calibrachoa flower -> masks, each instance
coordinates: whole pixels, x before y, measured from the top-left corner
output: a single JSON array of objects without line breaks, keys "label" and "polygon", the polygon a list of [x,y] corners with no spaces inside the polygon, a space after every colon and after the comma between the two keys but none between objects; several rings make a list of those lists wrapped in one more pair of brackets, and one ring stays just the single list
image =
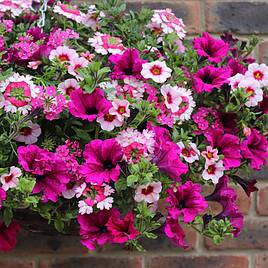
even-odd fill
[{"label": "calibrachoa flower", "polygon": [[20,225],[17,222],[13,221],[7,226],[5,224],[1,219],[0,224],[0,251],[3,252],[8,252],[12,250],[16,245],[17,241],[16,237],[20,229]]},{"label": "calibrachoa flower", "polygon": [[83,79],[79,74],[79,69],[87,67],[89,63],[84,57],[76,57],[78,58],[74,58],[70,61],[70,65],[68,66],[68,70],[69,74],[73,75],[74,76],[78,79]]},{"label": "calibrachoa flower", "polygon": [[196,73],[193,76],[193,86],[194,90],[198,93],[208,92],[212,92],[214,89],[219,88],[226,83],[228,83],[228,78],[230,77],[231,73],[229,68],[209,66],[206,66],[201,69]]},{"label": "calibrachoa flower", "polygon": [[108,34],[103,34],[99,32],[97,32],[93,38],[89,38],[88,42],[89,42],[92,47],[94,47],[96,52],[103,55],[107,55],[108,53],[115,54],[122,54],[125,49],[120,38],[116,37],[113,37]]},{"label": "calibrachoa flower", "polygon": [[5,111],[8,112],[14,113],[18,111],[23,114],[27,114],[30,109],[32,108],[31,103],[31,99],[37,95],[38,89],[36,85],[32,81],[32,77],[29,75],[24,76],[17,74],[19,73],[15,73],[5,80],[0,83],[0,93],[4,94],[3,95],[2,101],[0,97],[0,108],[4,107]]},{"label": "calibrachoa flower", "polygon": [[206,160],[206,164],[212,164],[218,161],[219,160],[218,151],[217,149],[210,147],[212,146],[207,146],[205,151],[202,151],[201,154],[205,159]]},{"label": "calibrachoa flower", "polygon": [[197,148],[196,144],[191,142],[189,142],[187,146],[182,142],[178,142],[177,144],[180,148],[181,150],[180,155],[185,161],[189,163],[193,163],[195,161],[199,160],[200,152]]},{"label": "calibrachoa flower", "polygon": [[68,18],[73,20],[77,22],[81,22],[82,20],[82,14],[80,10],[79,10],[77,6],[68,4],[63,4],[65,3],[58,2],[54,7],[53,11],[56,13],[63,15]]},{"label": "calibrachoa flower", "polygon": [[70,62],[75,59],[79,57],[78,56],[77,52],[73,49],[70,48],[66,46],[58,46],[58,47],[50,52],[49,58],[51,61],[56,59],[63,63],[66,62]]},{"label": "calibrachoa flower", "polygon": [[80,88],[80,86],[77,80],[72,78],[73,79],[67,79],[63,82],[62,82],[58,85],[58,89],[62,94],[70,96],[73,91]]},{"label": "calibrachoa flower", "polygon": [[152,79],[154,82],[159,83],[164,83],[171,75],[172,70],[168,67],[167,68],[166,63],[158,60],[153,62],[147,63],[143,63],[142,66],[141,74],[144,78],[148,79]]},{"label": "calibrachoa flower", "polygon": [[190,181],[189,181],[184,184],[177,187],[175,185],[167,190],[168,196],[166,200],[169,204],[168,208],[168,213],[170,217],[176,220],[181,214],[184,222],[188,223],[194,220],[197,215],[208,207],[207,203],[204,198],[201,194],[201,186]]},{"label": "calibrachoa flower", "polygon": [[154,203],[158,201],[159,200],[159,196],[162,189],[161,182],[153,182],[145,185],[141,185],[137,187],[134,198],[136,202],[140,202],[144,201],[147,203]]},{"label": "calibrachoa flower", "polygon": [[4,191],[8,191],[11,188],[16,188],[19,182],[19,177],[20,177],[22,173],[20,169],[14,166],[13,165],[10,169],[9,173],[4,174],[0,176],[0,180],[2,184],[2,188]]},{"label": "calibrachoa flower", "polygon": [[259,82],[261,86],[268,86],[268,66],[265,64],[261,64],[253,63],[248,66],[248,71],[246,71],[245,76],[251,78],[252,78]]},{"label": "calibrachoa flower", "polygon": [[118,209],[112,209],[111,212],[110,217],[106,225],[108,230],[112,235],[114,244],[115,243],[124,243],[130,240],[134,239],[139,235],[139,231],[135,228],[134,223],[134,216],[133,212],[129,212],[123,219]]},{"label": "calibrachoa flower", "polygon": [[18,134],[19,135],[16,135],[14,139],[19,142],[23,142],[26,144],[32,144],[37,142],[38,140],[38,138],[41,134],[41,129],[39,125],[31,122],[32,121],[28,121],[26,126],[20,128]]},{"label": "calibrachoa flower", "polygon": [[108,139],[103,141],[97,139],[93,140],[85,146],[85,150],[83,155],[86,162],[82,165],[80,170],[81,174],[85,176],[87,182],[96,183],[100,185],[104,182],[110,182],[110,180],[115,181],[119,178],[120,172],[120,167],[119,163],[123,160],[123,152],[121,147],[118,142],[114,139]]},{"label": "calibrachoa flower", "polygon": [[129,102],[127,100],[123,100],[115,99],[112,103],[113,108],[110,108],[109,113],[109,114],[114,115],[116,115],[119,121],[123,121],[124,119],[124,117],[129,117],[130,115]]},{"label": "calibrachoa flower", "polygon": [[205,168],[202,174],[203,179],[208,180],[212,180],[212,181],[215,185],[222,176],[223,176],[225,168],[224,167],[223,162],[221,159],[220,161],[213,163],[207,163],[205,164]]},{"label": "calibrachoa flower", "polygon": [[193,46],[194,48],[197,52],[199,56],[201,56],[205,57],[211,62],[219,63],[223,58],[227,55],[229,48],[228,44],[223,41],[224,40],[214,38],[206,32],[204,32],[200,38],[194,38],[193,42]]}]

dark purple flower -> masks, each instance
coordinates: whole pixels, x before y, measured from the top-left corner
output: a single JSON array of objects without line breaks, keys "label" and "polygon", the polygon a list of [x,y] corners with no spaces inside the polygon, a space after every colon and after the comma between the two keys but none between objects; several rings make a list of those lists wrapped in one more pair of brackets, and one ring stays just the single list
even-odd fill
[{"label": "dark purple flower", "polygon": [[107,243],[111,243],[112,241],[112,236],[110,232],[108,230],[106,225],[110,217],[110,211],[106,210],[102,210],[91,214],[80,215],[79,214],[77,219],[80,226],[80,229],[81,243],[89,249],[91,250],[95,250],[96,244],[100,246],[102,246],[106,244]]},{"label": "dark purple flower", "polygon": [[231,72],[231,76],[235,76],[238,73],[245,74],[245,73],[247,70],[240,62],[232,58],[231,57],[228,61],[228,67],[230,68]]},{"label": "dark purple flower", "polygon": [[135,228],[134,223],[135,216],[134,216],[133,212],[129,212],[123,219],[118,209],[113,208],[112,210],[111,208],[111,215],[106,226],[113,237],[113,242],[116,243],[124,243],[130,240],[134,239],[139,235],[139,231]]},{"label": "dark purple flower", "polygon": [[210,62],[214,62],[217,63],[221,62],[223,58],[227,55],[229,47],[227,43],[220,39],[216,39],[214,38],[206,32],[203,32],[202,37],[196,38],[194,38],[193,42],[193,46],[199,56],[206,57]]},{"label": "dark purple flower", "polygon": [[227,79],[231,76],[231,72],[229,68],[223,67],[219,67],[219,68],[212,66],[205,66],[196,73],[193,76],[193,86],[194,90],[198,93],[206,92],[210,92],[214,90],[212,89],[219,88],[223,85],[228,82]]},{"label": "dark purple flower", "polygon": [[119,177],[120,173],[120,168],[119,164],[123,158],[123,153],[122,148],[119,144],[115,139],[107,139],[103,141],[98,139],[93,140],[85,146],[85,149],[83,155],[86,162],[82,165],[80,171],[82,175],[86,177],[86,182],[96,183],[100,185],[104,182],[109,183],[111,179],[116,182]]},{"label": "dark purple flower", "polygon": [[241,146],[241,150],[243,157],[250,160],[250,164],[251,168],[257,170],[261,169],[262,166],[266,164],[266,160],[268,156],[268,142],[265,136],[261,134],[255,129],[251,129],[251,133],[246,139],[242,141]]},{"label": "dark purple flower", "polygon": [[233,37],[234,36],[230,33],[226,32],[225,33],[221,35],[221,39],[231,47],[235,46],[236,44],[239,40],[237,38]]},{"label": "dark purple flower", "polygon": [[194,220],[196,216],[206,209],[208,205],[204,198],[201,194],[201,186],[196,183],[192,183],[191,181],[187,181],[186,183],[177,187],[174,186],[168,189],[167,192],[168,196],[166,200],[169,204],[169,207],[167,208],[169,216],[176,220],[181,215],[183,215],[183,220],[186,224]]},{"label": "dark purple flower", "polygon": [[178,219],[174,219],[170,217],[167,217],[165,224],[164,231],[167,237],[176,245],[185,249],[189,247],[188,246],[185,241],[185,235],[184,231],[178,222]]},{"label": "dark purple flower", "polygon": [[113,69],[111,76],[112,79],[123,79],[127,77],[132,77],[141,78],[141,74],[140,73],[142,69],[142,64],[147,62],[139,57],[139,52],[137,49],[133,48],[128,48],[121,56],[120,54],[112,55],[108,58],[109,62],[114,64]]},{"label": "dark purple flower", "polygon": [[86,120],[90,122],[94,121],[97,117],[98,116],[100,116],[106,112],[110,109],[109,103],[106,99],[103,91],[99,89],[95,89],[90,95],[90,93],[86,93],[82,90],[80,89],[76,89],[71,93],[70,98],[71,99],[69,104],[70,112],[73,116]]},{"label": "dark purple flower", "polygon": [[58,198],[62,192],[66,190],[66,186],[69,182],[70,178],[68,174],[68,169],[64,161],[58,158],[57,155],[50,152],[35,145],[30,145],[26,146],[20,146],[18,149],[18,159],[21,166],[23,167],[25,171],[30,173],[34,175],[36,179],[36,183],[33,190],[34,194],[42,192],[43,194],[42,198],[45,203],[49,200],[53,202],[57,202]]},{"label": "dark purple flower", "polygon": [[267,97],[266,93],[264,93],[262,102],[259,103],[259,106],[261,110],[264,114],[268,114],[268,95]]},{"label": "dark purple flower", "polygon": [[240,166],[242,155],[241,157],[240,146],[240,141],[238,137],[232,134],[226,133],[222,130],[213,129],[209,134],[205,134],[208,140],[211,144],[211,146],[218,149],[220,153],[224,155],[224,157],[223,161],[225,169],[229,170],[231,168],[235,168]]},{"label": "dark purple flower", "polygon": [[4,222],[0,220],[0,251],[3,252],[8,252],[12,250],[16,245],[17,241],[17,238],[16,238],[20,228],[20,225],[14,221],[13,221],[8,225],[10,226],[6,226]]},{"label": "dark purple flower", "polygon": [[257,181],[256,179],[248,180],[242,179],[241,177],[237,176],[232,176],[232,179],[240,185],[248,196],[250,197],[251,192],[259,191],[258,190],[258,188],[254,185],[258,182]]}]

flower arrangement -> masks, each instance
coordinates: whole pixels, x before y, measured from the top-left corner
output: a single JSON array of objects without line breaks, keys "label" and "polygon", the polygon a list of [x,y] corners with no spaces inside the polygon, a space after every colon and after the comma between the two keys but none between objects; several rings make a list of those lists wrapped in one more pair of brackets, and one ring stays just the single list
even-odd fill
[{"label": "flower arrangement", "polygon": [[[267,139],[268,113],[268,67],[249,57],[258,40],[240,41],[227,32],[218,38],[206,33],[191,40],[186,38],[185,26],[182,19],[176,17],[170,9],[158,10],[143,9],[139,12],[125,12],[125,2],[110,0],[103,0],[92,6],[79,6],[66,2],[46,1],[42,4],[26,0],[0,1],[0,69],[0,250],[6,252],[14,248],[20,227],[15,215],[21,210],[30,210],[41,215],[60,232],[65,233],[72,224],[80,229],[81,243],[90,250],[112,243],[123,244],[128,247],[143,250],[141,238],[156,239],[159,234],[164,234],[177,246],[187,248],[186,228],[191,228],[219,243],[226,237],[238,236],[243,226],[243,215],[239,212],[235,184],[240,185],[248,196],[256,189],[256,180],[246,180],[244,175],[251,169],[258,170],[266,163],[268,143]],[[221,211],[212,211],[211,202],[218,202],[222,207]]]}]

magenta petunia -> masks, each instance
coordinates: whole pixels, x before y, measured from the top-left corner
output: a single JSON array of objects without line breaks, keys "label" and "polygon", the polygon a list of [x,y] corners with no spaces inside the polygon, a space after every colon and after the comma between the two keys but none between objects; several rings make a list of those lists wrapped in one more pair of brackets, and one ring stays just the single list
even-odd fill
[{"label": "magenta petunia", "polygon": [[2,187],[0,187],[0,210],[2,207],[2,203],[6,198],[6,193]]},{"label": "magenta petunia", "polygon": [[113,208],[111,211],[111,216],[108,221],[107,225],[106,225],[111,234],[112,234],[114,243],[124,243],[130,240],[134,239],[139,235],[139,231],[135,228],[134,224],[134,220],[135,216],[134,216],[133,212],[129,212],[123,219],[118,209]]},{"label": "magenta petunia", "polygon": [[234,236],[238,236],[240,233],[243,227],[243,215],[238,211],[238,207],[236,203],[237,199],[237,195],[234,189],[228,186],[228,177],[226,176],[221,177],[218,182],[213,193],[205,198],[207,201],[211,201],[218,202],[222,205],[222,212],[215,216],[214,218],[220,220],[218,219],[223,219],[227,218],[230,220],[232,227],[233,225],[234,230],[233,232]]},{"label": "magenta petunia", "polygon": [[140,58],[138,49],[133,48],[129,48],[122,54],[111,55],[108,59],[110,63],[114,64],[111,76],[112,79],[123,79],[129,77],[142,78],[141,73],[142,68],[142,64],[146,62],[146,61]]},{"label": "magenta petunia", "polygon": [[228,67],[230,68],[231,72],[231,76],[234,76],[239,73],[244,75],[247,70],[239,61],[234,59],[235,58],[230,58],[228,61]]},{"label": "magenta petunia", "polygon": [[168,210],[168,214],[174,219],[179,219],[177,218],[182,214],[184,223],[188,223],[194,220],[196,216],[205,210],[208,206],[208,205],[204,198],[201,194],[201,186],[196,183],[192,183],[191,181],[187,181],[186,183],[177,187],[173,186],[167,190],[168,196],[166,200],[169,204]]},{"label": "magenta petunia", "polygon": [[261,134],[255,129],[251,129],[251,133],[246,139],[242,141],[241,145],[241,149],[243,157],[249,160],[250,160],[250,165],[252,169],[259,170],[263,166],[266,164],[266,160],[268,156],[268,142],[265,136]]},{"label": "magenta petunia", "polygon": [[8,225],[10,226],[6,226],[4,222],[0,220],[0,251],[4,252],[8,252],[12,250],[16,245],[17,241],[17,235],[20,229],[20,225],[14,221],[13,221]]},{"label": "magenta petunia", "polygon": [[268,97],[266,93],[264,93],[263,97],[263,101],[259,103],[259,106],[261,110],[264,114],[268,114]]},{"label": "magenta petunia", "polygon": [[211,144],[211,146],[218,149],[220,153],[224,155],[223,163],[226,170],[233,168],[239,167],[241,163],[241,157],[242,159],[240,148],[240,139],[236,136],[232,134],[226,133],[224,133],[224,131],[220,129],[212,129],[210,133],[206,135],[206,136],[208,140]]},{"label": "magenta petunia", "polygon": [[120,172],[120,167],[119,163],[123,160],[123,152],[122,148],[119,144],[115,139],[110,139],[104,140],[95,139],[97,140],[93,140],[85,146],[84,154],[83,155],[86,162],[81,166],[80,173],[86,177],[86,182],[96,183],[100,185],[104,182],[110,182],[110,180],[115,181],[119,178]]},{"label": "magenta petunia", "polygon": [[219,88],[223,85],[228,82],[228,79],[231,75],[231,71],[228,67],[224,67],[204,66],[206,67],[201,68],[198,72],[193,75],[193,86],[194,90],[198,93],[207,92],[212,92],[214,88]]},{"label": "magenta petunia", "polygon": [[220,39],[216,39],[214,38],[206,32],[202,32],[202,37],[194,38],[193,42],[193,46],[199,56],[206,57],[210,62],[214,62],[217,63],[221,62],[223,58],[227,55],[229,48],[229,44]]},{"label": "magenta petunia", "polygon": [[102,246],[108,243],[112,242],[112,236],[110,232],[108,230],[106,225],[110,217],[110,211],[106,210],[100,210],[100,211],[90,214],[80,215],[79,214],[77,219],[80,226],[80,229],[81,243],[85,246],[90,250],[95,250],[96,246],[96,245],[101,246]]},{"label": "magenta petunia", "polygon": [[88,120],[90,122],[94,121],[97,117],[98,116],[100,116],[108,111],[111,106],[110,104],[109,106],[109,101],[105,99],[104,93],[103,91],[99,89],[95,89],[90,95],[90,93],[86,93],[82,90],[80,89],[76,89],[71,93],[70,98],[69,108],[72,115],[78,118],[80,118],[84,120]]},{"label": "magenta petunia", "polygon": [[33,190],[34,194],[38,193],[42,193],[42,200],[45,202],[49,201],[57,202],[58,198],[62,192],[66,190],[66,186],[69,182],[70,178],[68,173],[68,169],[64,161],[61,160],[57,155],[50,152],[35,145],[30,145],[26,146],[20,146],[18,149],[18,159],[20,164],[24,169],[25,171],[30,173],[36,177],[36,183]]},{"label": "magenta petunia", "polygon": [[174,219],[171,217],[167,217],[165,224],[164,231],[167,237],[177,246],[181,247],[185,249],[189,247],[188,246],[185,241],[185,235],[184,231],[180,225],[179,224],[178,219]]}]

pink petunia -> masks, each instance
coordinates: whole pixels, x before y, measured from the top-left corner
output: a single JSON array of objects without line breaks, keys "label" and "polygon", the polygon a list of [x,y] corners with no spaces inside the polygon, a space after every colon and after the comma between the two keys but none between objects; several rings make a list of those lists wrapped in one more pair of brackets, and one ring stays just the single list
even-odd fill
[{"label": "pink petunia", "polygon": [[0,251],[4,252],[8,252],[12,250],[16,245],[17,241],[17,235],[19,231],[20,227],[18,223],[14,221],[13,221],[8,225],[10,226],[6,226],[4,222],[0,220]]},{"label": "pink petunia", "polygon": [[111,210],[111,216],[108,221],[106,226],[107,226],[108,231],[112,234],[114,243],[124,243],[130,240],[134,239],[139,235],[139,231],[135,228],[134,223],[134,216],[133,212],[129,212],[123,219],[118,209],[117,211],[115,208]]},{"label": "pink petunia", "polygon": [[2,187],[0,187],[0,210],[2,207],[2,203],[6,198],[6,193]]},{"label": "pink petunia", "polygon": [[120,172],[120,167],[119,163],[123,160],[123,152],[122,148],[119,144],[115,139],[107,139],[103,141],[98,139],[95,140],[93,140],[85,146],[84,154],[83,155],[86,162],[82,165],[80,171],[82,175],[86,177],[86,181],[100,185],[104,182],[110,183],[110,180],[115,181],[119,178]]}]

